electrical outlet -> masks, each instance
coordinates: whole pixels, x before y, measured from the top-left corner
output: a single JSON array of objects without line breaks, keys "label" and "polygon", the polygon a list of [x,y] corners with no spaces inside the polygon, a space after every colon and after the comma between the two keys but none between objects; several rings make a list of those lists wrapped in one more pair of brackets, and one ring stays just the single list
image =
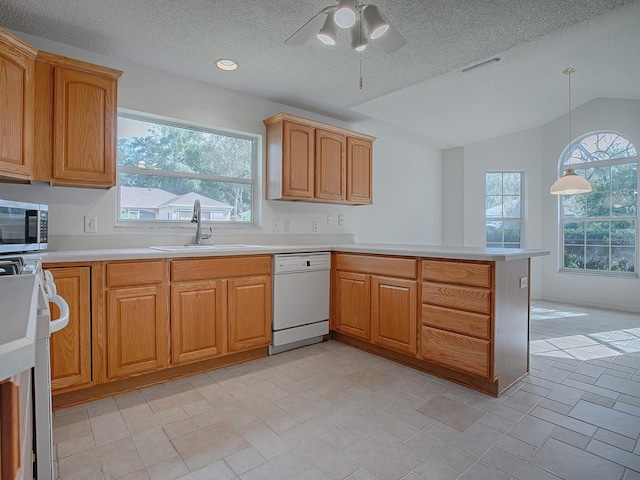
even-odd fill
[{"label": "electrical outlet", "polygon": [[95,216],[85,216],[84,219],[84,232],[87,233],[97,233],[97,217]]},{"label": "electrical outlet", "polygon": [[344,216],[343,214],[339,214],[338,217],[338,224],[339,226],[343,226],[345,221]]},{"label": "electrical outlet", "polygon": [[289,219],[285,219],[283,223],[284,232],[290,232],[290,223],[291,223]]},{"label": "electrical outlet", "polygon": [[334,221],[334,217],[331,215],[327,215],[327,225],[329,226],[333,225]]},{"label": "electrical outlet", "polygon": [[278,219],[274,219],[273,221],[272,219],[272,231],[274,232],[278,232],[280,228],[280,222]]},{"label": "electrical outlet", "polygon": [[319,222],[317,221],[313,221],[312,224],[312,231],[314,232],[318,232],[319,230]]}]

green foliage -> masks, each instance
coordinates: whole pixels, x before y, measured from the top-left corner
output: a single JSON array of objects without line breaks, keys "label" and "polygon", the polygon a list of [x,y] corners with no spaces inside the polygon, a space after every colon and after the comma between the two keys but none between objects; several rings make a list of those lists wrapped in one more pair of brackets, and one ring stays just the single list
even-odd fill
[{"label": "green foliage", "polygon": [[[254,142],[250,139],[211,133],[159,124],[154,124],[126,118],[120,118],[121,125],[127,128],[147,129],[146,135],[120,138],[118,142],[118,165],[138,168],[140,173],[130,173],[122,172],[120,176],[121,185],[126,186],[159,188],[177,195],[194,192],[232,206],[232,220],[240,221],[240,214],[252,208],[252,184],[234,182],[233,179],[252,179],[252,171]],[[203,179],[202,175],[221,177],[218,179]],[[175,176],[172,172],[177,172],[183,175]]]}]

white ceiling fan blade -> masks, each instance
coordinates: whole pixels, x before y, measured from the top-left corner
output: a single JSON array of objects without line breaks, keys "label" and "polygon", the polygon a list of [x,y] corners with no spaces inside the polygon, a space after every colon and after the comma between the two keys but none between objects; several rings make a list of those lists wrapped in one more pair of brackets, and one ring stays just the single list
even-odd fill
[{"label": "white ceiling fan blade", "polygon": [[379,44],[387,54],[390,54],[401,48],[408,43],[407,41],[394,26],[389,23],[389,28],[385,34],[378,38],[372,41]]},{"label": "white ceiling fan blade", "polygon": [[286,40],[285,43],[291,45],[301,45],[303,44],[312,37],[317,34],[322,27],[326,19],[326,15],[336,7],[333,6],[329,6],[324,8],[320,11]]}]

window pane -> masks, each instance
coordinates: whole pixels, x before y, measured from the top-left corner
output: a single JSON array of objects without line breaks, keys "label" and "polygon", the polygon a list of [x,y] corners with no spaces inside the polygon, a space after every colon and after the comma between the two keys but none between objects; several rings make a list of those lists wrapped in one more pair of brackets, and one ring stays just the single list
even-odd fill
[{"label": "window pane", "polygon": [[611,245],[635,245],[636,229],[635,222],[631,221],[626,221],[622,222],[611,222]]},{"label": "window pane", "polygon": [[584,248],[577,246],[572,246],[564,248],[564,268],[575,268],[580,269],[584,268]]},{"label": "window pane", "polygon": [[636,263],[635,246],[630,247],[612,247],[611,269],[612,271],[627,272],[634,272]]},{"label": "window pane", "polygon": [[521,173],[503,173],[503,193],[506,195],[521,195]]},{"label": "window pane", "polygon": [[504,199],[503,212],[503,216],[507,218],[520,218],[521,216],[520,196],[505,196]]},{"label": "window pane", "polygon": [[487,218],[503,218],[503,196],[486,196],[486,210],[485,214]]},{"label": "window pane", "polygon": [[611,170],[612,196],[612,206],[613,216],[635,216],[637,213],[637,163],[628,164],[612,166]]},{"label": "window pane", "polygon": [[189,221],[195,200],[200,200],[203,220],[208,219],[212,221],[233,221],[252,222],[251,206],[252,194],[251,185],[236,183],[156,175],[120,173],[120,220],[132,219],[127,212],[134,209],[140,212],[139,220],[182,220]]},{"label": "window pane", "polygon": [[609,248],[605,246],[591,247],[593,246],[586,246],[586,269],[593,270],[601,270],[605,271],[609,270]]},{"label": "window pane", "polygon": [[488,247],[490,243],[497,243],[497,246],[501,246],[503,240],[502,231],[502,222],[486,222],[486,242]]},{"label": "window pane", "polygon": [[486,196],[493,195],[502,195],[502,173],[486,173]]},{"label": "window pane", "polygon": [[504,239],[505,243],[509,242],[510,243],[517,243],[519,244],[521,236],[521,227],[520,222],[504,222],[503,226],[504,230]]},{"label": "window pane", "polygon": [[584,232],[584,223],[572,222],[566,222],[564,229],[564,241],[565,245],[582,245],[585,243]]},{"label": "window pane", "polygon": [[148,169],[201,174],[250,179],[252,175],[253,143],[251,139],[230,136],[184,128],[159,124],[123,117],[118,118],[118,165],[131,166]]},{"label": "window pane", "polygon": [[587,245],[609,245],[609,232],[610,222],[586,222],[586,241]]}]

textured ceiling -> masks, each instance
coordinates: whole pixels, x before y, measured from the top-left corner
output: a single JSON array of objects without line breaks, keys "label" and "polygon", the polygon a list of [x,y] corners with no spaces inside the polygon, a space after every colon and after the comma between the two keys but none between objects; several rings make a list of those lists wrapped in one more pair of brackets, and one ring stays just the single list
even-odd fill
[{"label": "textured ceiling", "polygon": [[[502,0],[494,1],[434,0],[376,1],[380,9],[409,42],[406,46],[389,55],[373,42],[361,57],[364,86],[358,89],[359,55],[350,49],[348,32],[340,31],[337,47],[325,46],[313,38],[301,46],[284,45],[285,40],[315,14],[335,0],[0,0],[0,26],[136,63],[152,67],[348,121],[369,119],[414,132],[436,147],[452,147],[540,125],[566,112],[566,77],[560,73],[567,65],[578,68],[573,78],[576,106],[598,97],[640,99],[640,0]],[[234,58],[241,67],[234,72],[221,72],[214,67],[215,58]],[[497,55],[502,61],[463,74],[460,69]]]}]

